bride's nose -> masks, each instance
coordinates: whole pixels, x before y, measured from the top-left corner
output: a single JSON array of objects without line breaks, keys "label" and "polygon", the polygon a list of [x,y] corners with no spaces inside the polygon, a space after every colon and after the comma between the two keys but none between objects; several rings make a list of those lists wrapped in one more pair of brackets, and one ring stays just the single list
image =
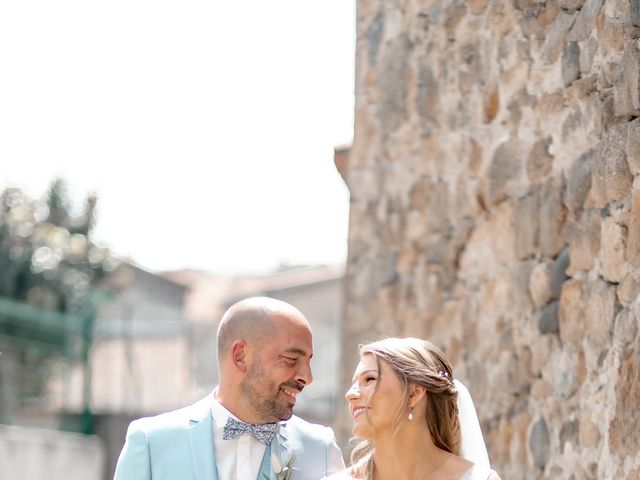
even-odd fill
[{"label": "bride's nose", "polygon": [[349,400],[360,397],[360,391],[357,382],[354,382],[351,386],[347,391],[345,395],[345,400]]}]

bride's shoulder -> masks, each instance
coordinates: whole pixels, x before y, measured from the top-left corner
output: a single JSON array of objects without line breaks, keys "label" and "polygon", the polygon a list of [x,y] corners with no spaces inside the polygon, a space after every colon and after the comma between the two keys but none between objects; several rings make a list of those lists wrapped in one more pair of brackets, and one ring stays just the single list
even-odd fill
[{"label": "bride's shoulder", "polygon": [[483,466],[475,464],[468,470],[467,470],[460,480],[501,480],[497,473],[493,470],[488,467]]}]

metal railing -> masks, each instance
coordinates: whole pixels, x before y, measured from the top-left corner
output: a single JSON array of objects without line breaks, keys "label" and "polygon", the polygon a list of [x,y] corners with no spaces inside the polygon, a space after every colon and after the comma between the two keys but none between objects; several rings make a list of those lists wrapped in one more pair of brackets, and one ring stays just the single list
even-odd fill
[{"label": "metal railing", "polygon": [[7,298],[0,298],[0,423],[13,424],[29,423],[38,425],[38,419],[46,414],[51,416],[52,406],[51,396],[47,390],[50,381],[55,372],[80,365],[82,374],[82,411],[74,429],[86,433],[92,433],[92,417],[90,407],[90,372],[88,358],[93,335],[94,318],[93,311],[83,315],[73,315],[39,308]]}]

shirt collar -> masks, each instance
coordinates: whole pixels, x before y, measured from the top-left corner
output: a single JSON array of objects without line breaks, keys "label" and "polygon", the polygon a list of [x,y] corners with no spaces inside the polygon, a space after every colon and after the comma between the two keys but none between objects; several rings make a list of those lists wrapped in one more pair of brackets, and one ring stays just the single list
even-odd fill
[{"label": "shirt collar", "polygon": [[[216,398],[216,394],[217,388],[216,388],[211,395],[211,412],[214,423],[216,429],[222,430],[226,424],[229,417],[231,417],[239,421],[242,421],[223,406]],[[286,426],[286,421],[277,422],[281,426]]]},{"label": "shirt collar", "polygon": [[227,422],[227,418],[231,417],[237,420],[240,420],[225,408],[215,397],[216,392],[215,389],[211,397],[212,398],[211,405],[211,410],[212,416],[216,429],[222,430]]}]

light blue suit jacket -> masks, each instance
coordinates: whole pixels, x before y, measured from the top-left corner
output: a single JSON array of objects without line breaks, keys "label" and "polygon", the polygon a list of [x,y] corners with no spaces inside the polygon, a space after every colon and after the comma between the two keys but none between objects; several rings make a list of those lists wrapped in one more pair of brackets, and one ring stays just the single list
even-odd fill
[{"label": "light blue suit jacket", "polygon": [[[156,416],[139,419],[130,424],[125,444],[119,458],[115,473],[114,480],[218,480],[213,439],[213,421],[211,413],[211,396],[188,407]],[[330,428],[310,423],[294,416],[287,421],[281,423],[272,443],[266,450],[257,480],[277,480],[276,474],[272,471],[270,461],[272,452],[279,457],[282,467],[294,456],[293,470],[290,480],[317,480],[345,468],[341,453],[336,444],[333,432]]]}]

